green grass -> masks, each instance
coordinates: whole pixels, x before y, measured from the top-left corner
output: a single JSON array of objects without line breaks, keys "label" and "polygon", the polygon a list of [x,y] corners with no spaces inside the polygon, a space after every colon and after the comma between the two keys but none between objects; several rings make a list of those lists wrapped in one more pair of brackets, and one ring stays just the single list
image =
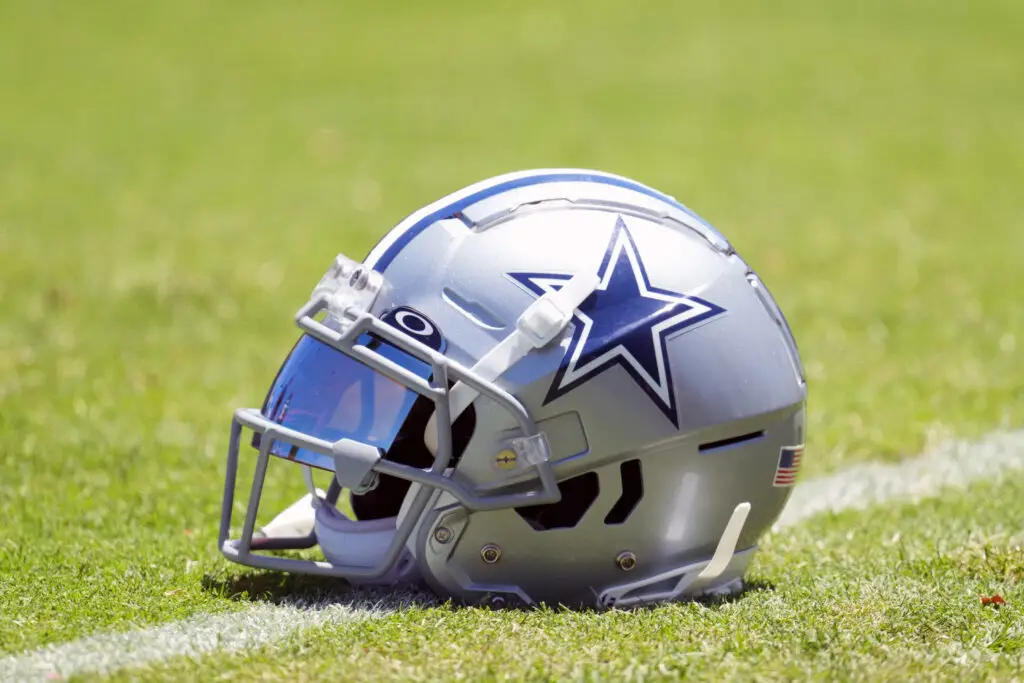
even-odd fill
[{"label": "green grass", "polygon": [[[906,457],[937,439],[1023,425],[1024,220],[1019,201],[1024,175],[1024,89],[1020,82],[1022,5],[1004,0],[946,6],[919,0],[749,3],[414,3],[392,4],[233,2],[214,4],[191,1],[0,2],[0,645],[7,654],[92,633],[241,607],[217,586],[246,573],[222,560],[214,548],[228,419],[234,406],[257,404],[296,332],[290,318],[337,250],[358,256],[406,213],[467,183],[508,170],[541,166],[583,166],[623,173],[674,194],[726,233],[772,288],[794,328],[810,378],[808,477],[858,461]],[[779,586],[718,608],[671,607],[639,617],[542,613],[509,617],[476,611],[432,610],[353,627],[365,641],[376,628],[410,656],[416,672],[463,654],[460,672],[473,677],[515,672],[498,651],[464,659],[473,648],[432,653],[398,637],[403,626],[443,620],[451,648],[476,631],[513,639],[511,623],[523,618],[530,648],[543,648],[545,628],[574,644],[536,650],[544,665],[569,677],[574,661],[591,661],[605,677],[625,677],[627,669],[599,668],[600,654],[620,647],[642,664],[668,639],[682,665],[715,679],[714,661],[741,676],[757,651],[774,652],[778,675],[842,668],[865,656],[864,677],[894,672],[873,647],[824,628],[832,613],[799,591],[819,573],[808,532],[774,540],[757,572]],[[836,595],[876,595],[886,609],[850,625],[870,636],[875,619],[889,619],[901,662],[928,655],[927,616],[895,585],[876,583],[894,556],[882,553],[871,568],[827,575]],[[719,619],[750,639],[708,630],[708,657],[687,634],[692,625]],[[633,618],[672,628],[647,646],[624,640]],[[987,634],[985,619],[1007,619],[1008,610],[964,621],[967,638]],[[781,652],[820,631],[824,654]],[[958,501],[933,504],[946,527],[957,522]],[[955,592],[980,587],[939,572],[942,586]],[[280,667],[315,666],[294,648]],[[293,481],[267,499],[269,505],[291,502]],[[910,539],[912,510],[889,524]],[[832,563],[853,562],[850,547],[835,543]],[[293,647],[331,652],[327,635]],[[926,587],[934,578],[923,564],[908,580]],[[964,524],[997,525],[964,507]],[[969,663],[965,673],[978,676],[998,664]],[[821,521],[816,534],[833,538],[833,522]]]},{"label": "green grass", "polygon": [[[175,661],[159,667],[125,672],[114,679],[171,680],[210,680],[220,676],[232,680],[436,680],[452,678],[671,680],[689,675],[704,680],[790,680],[828,671],[830,678],[867,681],[919,679],[983,680],[1024,675],[1024,531],[1018,521],[1024,517],[1024,474],[998,484],[985,484],[917,506],[901,506],[821,518],[768,539],[751,572],[751,589],[738,599],[684,604],[634,612],[516,611],[452,608],[412,609],[387,618],[367,619],[308,632],[299,638],[241,656]],[[1008,601],[1003,608],[983,606],[979,597],[998,593]]]}]

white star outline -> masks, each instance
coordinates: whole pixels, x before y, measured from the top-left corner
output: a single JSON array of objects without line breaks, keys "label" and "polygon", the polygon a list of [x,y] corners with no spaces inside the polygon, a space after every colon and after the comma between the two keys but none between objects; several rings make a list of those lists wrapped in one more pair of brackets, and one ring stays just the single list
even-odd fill
[{"label": "white star outline", "polygon": [[[670,336],[661,337],[664,331],[681,326],[691,319],[704,317],[703,322],[717,318],[724,310],[683,294],[675,294],[650,286],[636,247],[621,216],[615,227],[615,241],[604,258],[605,267],[596,290],[606,291],[614,273],[620,254],[624,251],[631,268],[633,277],[642,298],[663,301],[668,306],[681,305],[687,307],[683,311],[652,326],[650,332],[656,355],[657,378],[651,376],[639,361],[620,343],[583,365],[578,365],[580,357],[587,344],[593,323],[592,319],[577,308],[573,317],[583,324],[579,337],[571,337],[572,352],[557,385],[551,393],[560,394],[611,367],[618,357],[631,368],[648,386],[661,402],[666,412],[675,412],[676,404],[666,363],[666,345],[669,340],[695,327],[686,325]],[[529,277],[530,282],[547,293],[558,290],[572,274],[566,274],[556,277]]]}]

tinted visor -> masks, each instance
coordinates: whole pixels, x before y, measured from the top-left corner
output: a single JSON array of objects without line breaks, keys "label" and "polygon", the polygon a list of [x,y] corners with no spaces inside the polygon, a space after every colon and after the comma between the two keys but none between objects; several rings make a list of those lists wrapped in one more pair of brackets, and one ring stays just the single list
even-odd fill
[{"label": "tinted visor", "polygon": [[[304,336],[298,342],[282,366],[264,402],[262,413],[267,419],[286,427],[328,441],[346,438],[374,446],[384,451],[390,448],[417,398],[418,394],[357,360],[309,336]],[[424,379],[430,379],[430,365],[378,338],[365,333],[355,344],[364,346]],[[334,471],[334,463],[330,457],[278,440],[270,452],[275,455],[327,470]]]}]

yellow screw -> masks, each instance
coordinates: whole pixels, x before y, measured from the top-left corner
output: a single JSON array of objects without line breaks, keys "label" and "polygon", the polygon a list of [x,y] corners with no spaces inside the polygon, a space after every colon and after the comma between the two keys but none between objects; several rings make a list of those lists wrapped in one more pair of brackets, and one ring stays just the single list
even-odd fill
[{"label": "yellow screw", "polygon": [[517,463],[517,456],[514,451],[506,449],[497,454],[494,459],[496,465],[499,469],[506,470],[511,470],[515,468]]}]

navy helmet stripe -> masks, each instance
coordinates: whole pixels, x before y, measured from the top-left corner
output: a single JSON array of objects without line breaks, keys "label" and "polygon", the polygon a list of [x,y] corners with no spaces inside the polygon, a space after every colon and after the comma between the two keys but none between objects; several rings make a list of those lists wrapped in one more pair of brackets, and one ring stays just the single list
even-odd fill
[{"label": "navy helmet stripe", "polygon": [[451,217],[478,202],[506,191],[539,184],[559,182],[590,182],[619,187],[635,191],[667,203],[683,211],[703,224],[708,226],[706,222],[685,206],[669,196],[638,183],[618,177],[581,173],[551,173],[523,177],[510,180],[479,191],[451,203],[422,218],[412,225],[390,245],[386,249],[375,262],[368,260],[367,265],[382,273],[412,239],[428,227],[439,220]]}]

